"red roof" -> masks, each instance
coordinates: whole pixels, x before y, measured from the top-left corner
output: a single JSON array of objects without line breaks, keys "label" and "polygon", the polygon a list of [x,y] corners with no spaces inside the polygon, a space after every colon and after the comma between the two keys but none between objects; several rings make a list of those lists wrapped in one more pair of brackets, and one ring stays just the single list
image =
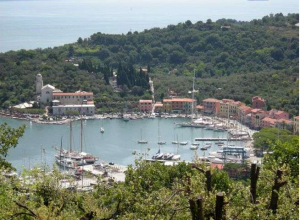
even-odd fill
[{"label": "red roof", "polygon": [[277,122],[277,119],[273,119],[268,117],[266,117],[261,121],[268,122],[274,124]]},{"label": "red roof", "polygon": [[192,102],[195,101],[193,102],[197,101],[195,99],[187,98],[172,98],[172,102]]},{"label": "red roof", "polygon": [[213,98],[206,98],[208,99],[204,99],[203,102],[220,102],[220,100]]},{"label": "red roof", "polygon": [[152,100],[139,100],[139,103],[152,103]]},{"label": "red roof", "polygon": [[55,92],[52,94],[55,96],[84,96],[91,95],[92,97],[93,93],[91,92],[83,92],[69,93]]},{"label": "red roof", "polygon": [[197,105],[196,108],[199,109],[203,109],[204,107],[205,106]]}]

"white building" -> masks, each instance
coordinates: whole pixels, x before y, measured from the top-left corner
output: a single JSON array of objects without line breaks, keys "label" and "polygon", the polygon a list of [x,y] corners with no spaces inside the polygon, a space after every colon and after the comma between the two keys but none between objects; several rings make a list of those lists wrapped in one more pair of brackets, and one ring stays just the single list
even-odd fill
[{"label": "white building", "polygon": [[60,101],[60,104],[65,105],[70,105],[78,104],[80,105],[84,103],[84,101],[93,101],[93,94],[92,92],[78,91],[74,93],[70,93],[56,92],[57,91],[53,92],[53,100],[57,100]]},{"label": "white building", "polygon": [[53,91],[55,91],[55,87],[51,85],[48,84],[44,86],[41,89],[40,102],[44,104],[49,104],[53,101],[52,100]]},{"label": "white building", "polygon": [[80,105],[76,104],[72,105],[61,105],[59,101],[58,100],[54,100],[53,103],[53,115],[73,115],[75,112],[79,114],[80,115],[94,115],[95,111],[95,106],[94,104],[90,104],[86,102],[85,103],[85,104]]}]

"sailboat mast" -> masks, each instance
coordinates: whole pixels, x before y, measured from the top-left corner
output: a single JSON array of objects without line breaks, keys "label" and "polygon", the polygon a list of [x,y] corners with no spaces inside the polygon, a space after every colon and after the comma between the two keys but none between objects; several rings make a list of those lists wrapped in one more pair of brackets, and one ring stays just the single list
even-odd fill
[{"label": "sailboat mast", "polygon": [[73,139],[72,134],[72,121],[70,121],[70,152],[72,152],[72,137]]},{"label": "sailboat mast", "polygon": [[81,142],[80,146],[80,150],[82,153],[83,147],[83,126],[82,117],[81,119],[81,137],[80,142],[81,140],[80,144]]}]

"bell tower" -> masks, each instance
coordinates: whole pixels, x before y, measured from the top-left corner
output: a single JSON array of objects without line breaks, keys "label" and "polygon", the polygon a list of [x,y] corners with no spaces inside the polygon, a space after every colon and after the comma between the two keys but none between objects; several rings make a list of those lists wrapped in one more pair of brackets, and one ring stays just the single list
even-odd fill
[{"label": "bell tower", "polygon": [[36,79],[36,94],[41,94],[41,90],[43,86],[43,81],[42,76],[39,72],[39,74],[37,74]]}]

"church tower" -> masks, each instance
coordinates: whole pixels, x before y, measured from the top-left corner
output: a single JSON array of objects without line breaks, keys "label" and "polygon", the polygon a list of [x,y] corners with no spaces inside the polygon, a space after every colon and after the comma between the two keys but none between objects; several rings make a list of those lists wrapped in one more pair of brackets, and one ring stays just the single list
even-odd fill
[{"label": "church tower", "polygon": [[36,79],[36,94],[41,94],[41,90],[43,86],[43,81],[42,76],[39,72],[39,74],[37,74]]}]

